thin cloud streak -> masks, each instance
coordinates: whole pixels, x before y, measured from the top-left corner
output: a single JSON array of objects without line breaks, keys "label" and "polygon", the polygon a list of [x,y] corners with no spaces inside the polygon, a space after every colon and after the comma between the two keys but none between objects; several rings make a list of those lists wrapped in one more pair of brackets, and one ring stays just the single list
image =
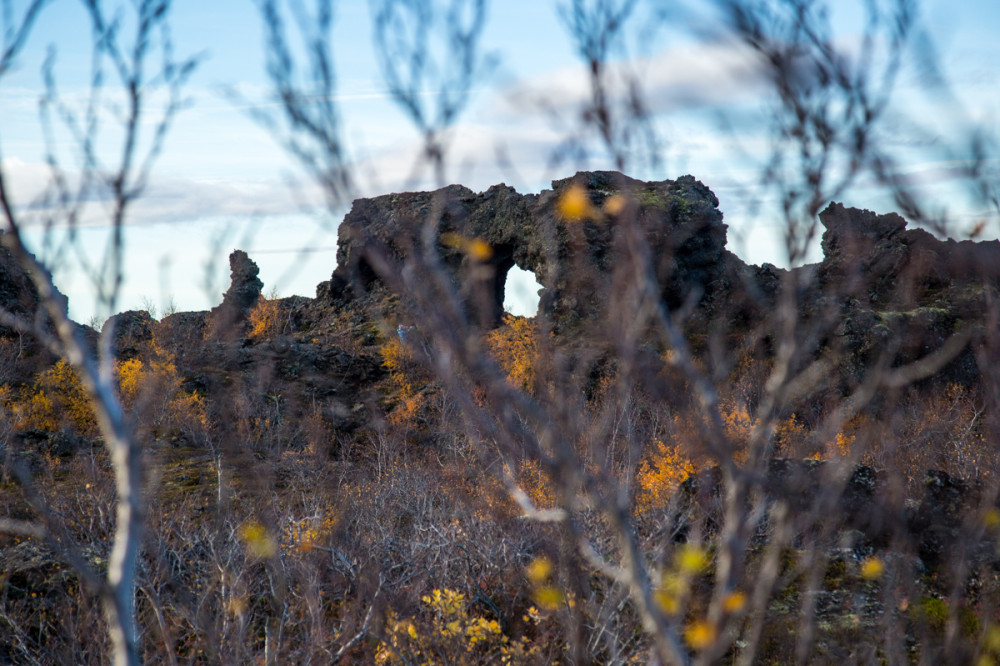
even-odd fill
[{"label": "thin cloud streak", "polygon": [[[607,64],[607,78],[612,98],[626,99],[631,81],[639,83],[645,101],[653,114],[658,115],[707,107],[731,106],[758,98],[766,91],[766,81],[753,53],[744,45],[734,42],[716,41],[670,48],[652,56]],[[588,68],[581,65],[563,69],[514,85],[504,96],[506,103],[501,112],[513,117],[519,116],[527,104],[534,104],[551,112],[566,114],[575,113],[589,103],[591,92]]]}]

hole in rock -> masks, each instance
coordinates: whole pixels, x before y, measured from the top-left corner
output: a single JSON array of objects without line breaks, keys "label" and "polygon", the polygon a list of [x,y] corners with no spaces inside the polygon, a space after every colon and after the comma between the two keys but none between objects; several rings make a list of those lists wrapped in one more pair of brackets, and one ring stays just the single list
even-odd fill
[{"label": "hole in rock", "polygon": [[503,307],[505,311],[514,315],[532,317],[537,314],[540,300],[539,291],[542,287],[532,272],[524,270],[514,265],[508,271],[504,288],[504,296]]}]

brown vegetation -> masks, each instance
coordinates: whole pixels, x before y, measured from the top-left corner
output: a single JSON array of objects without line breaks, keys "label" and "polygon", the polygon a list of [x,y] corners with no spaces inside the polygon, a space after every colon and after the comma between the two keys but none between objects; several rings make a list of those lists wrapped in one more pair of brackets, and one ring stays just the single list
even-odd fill
[{"label": "brown vegetation", "polygon": [[[895,649],[883,627],[889,617],[910,659],[937,651],[947,635],[949,650],[987,654],[994,626],[990,602],[1000,591],[988,552],[997,529],[990,410],[978,374],[958,383],[947,373],[865,405],[831,434],[826,421],[839,404],[822,383],[774,423],[760,496],[744,498],[749,512],[767,515],[745,538],[744,574],[718,598],[719,535],[732,509],[716,486],[726,462],[705,443],[707,423],[688,393],[692,375],[677,370],[677,350],[646,356],[622,394],[623,360],[607,356],[600,336],[575,324],[546,334],[543,320],[506,316],[498,327],[478,334],[479,356],[495,361],[496,386],[466,374],[468,398],[457,397],[435,373],[435,327],[396,324],[392,298],[340,304],[331,318],[326,303],[261,299],[249,311],[244,337],[220,344],[208,328],[202,340],[170,337],[175,323],[150,321],[115,367],[117,389],[149,462],[147,533],[137,581],[137,615],[143,629],[142,655],[152,661],[347,659],[383,663],[540,663],[585,660],[625,662],[643,659],[650,647],[627,588],[578,555],[562,519],[571,510],[592,549],[603,558],[616,558],[621,539],[598,507],[578,503],[607,483],[619,489],[637,544],[650,559],[652,601],[693,655],[705,654],[763,622],[757,653],[762,661],[783,662],[807,648],[814,657]],[[72,368],[61,361],[39,372],[31,383],[4,387],[9,422],[7,481],[1,494],[7,516],[28,518],[40,510],[59,516],[66,533],[100,567],[113,526],[111,465],[97,444],[90,404]],[[104,653],[96,601],[74,582],[73,571],[28,538],[6,537],[5,659]],[[747,353],[753,327],[726,329],[737,353],[718,398],[719,428],[738,473],[753,474],[760,452],[752,447],[775,360],[771,352]],[[510,390],[566,415],[574,425],[571,456],[583,475],[573,497],[547,443],[539,455],[502,446],[468,416],[493,413]],[[688,331],[694,372],[712,372],[713,344]],[[318,354],[319,340],[335,341],[348,360],[339,366]],[[787,458],[825,460],[812,467],[774,467]],[[861,462],[879,471],[869,486],[853,471]],[[839,503],[838,523],[821,520],[831,498]],[[753,579],[772,576],[766,604]],[[810,630],[810,647],[803,649],[792,627]],[[369,372],[351,371],[366,358],[378,359]],[[837,355],[837,363],[850,372],[855,358]]]},{"label": "brown vegetation", "polygon": [[[0,171],[0,205],[7,228],[0,257],[0,403],[0,661],[18,663],[285,663],[930,663],[993,663],[1000,658],[1000,488],[996,447],[999,421],[997,244],[955,244],[907,228],[907,221],[935,226],[876,138],[915,18],[904,0],[884,12],[870,2],[865,44],[888,52],[852,59],[829,46],[827,14],[804,2],[720,2],[730,35],[754,52],[775,93],[775,146],[761,186],[781,204],[790,258],[796,264],[822,230],[823,262],[790,270],[748,265],[726,249],[727,230],[716,194],[692,176],[646,183],[615,171],[579,172],[535,196],[500,185],[478,194],[462,186],[356,200],[340,228],[337,266],[314,298],[263,298],[256,264],[241,250],[230,254],[231,286],[211,313],[119,314],[99,333],[73,323],[48,270],[23,246],[20,219]],[[470,0],[413,43],[394,33],[420,5],[383,0],[372,5],[390,90],[419,131],[432,172],[444,175],[447,129],[484,64],[479,48],[485,3]],[[352,192],[349,163],[339,139],[328,46],[331,12],[297,15],[313,76],[298,78],[280,3],[263,0],[270,78],[281,103],[269,121],[337,205]],[[98,55],[112,59],[131,110],[124,118],[124,157],[111,178],[110,265],[121,265],[123,222],[160,144],[137,156],[136,130],[145,120],[140,77],[146,48],[159,33],[165,57],[158,77],[170,99],[155,136],[164,137],[192,62],[172,62],[165,4],[141,1],[133,50],[125,49],[99,3],[87,3]],[[637,81],[628,81],[628,100],[613,100],[607,64],[635,2],[580,2],[565,6],[564,17],[587,68],[591,93],[569,145],[597,145],[622,169],[652,131]],[[534,271],[542,287],[540,313],[531,319],[502,314],[503,281],[513,265]],[[907,219],[832,204],[864,175],[891,194]],[[55,177],[61,223],[72,232],[86,197]],[[397,55],[421,64],[445,52],[458,66],[426,68],[433,81],[402,79]],[[0,54],[0,77],[16,54],[22,32],[7,31]],[[121,274],[111,270],[106,303],[113,308]],[[990,193],[976,161],[967,179]],[[88,165],[93,135],[77,137]],[[43,3],[31,3],[24,31]]]}]

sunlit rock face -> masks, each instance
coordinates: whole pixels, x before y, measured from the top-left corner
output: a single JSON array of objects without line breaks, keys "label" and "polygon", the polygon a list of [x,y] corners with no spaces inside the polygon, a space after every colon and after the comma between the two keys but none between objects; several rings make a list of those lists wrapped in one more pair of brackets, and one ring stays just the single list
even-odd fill
[{"label": "sunlit rock face", "polygon": [[[726,229],[716,198],[709,189],[691,176],[657,182],[642,182],[615,172],[584,172],[552,183],[552,190],[522,195],[502,183],[478,194],[458,184],[432,192],[393,194],[356,201],[340,227],[337,268],[330,281],[319,286],[318,297],[330,300],[352,299],[378,291],[382,284],[368,255],[376,250],[401,266],[406,257],[423,252],[428,242],[439,251],[445,271],[464,297],[471,313],[485,325],[495,325],[502,313],[505,277],[513,265],[533,273],[543,287],[540,308],[561,328],[603,318],[622,280],[616,280],[616,272],[629,270],[637,259],[649,263],[666,304],[674,308],[693,296],[699,301],[717,291],[727,270]],[[567,216],[558,206],[570,188],[582,189],[587,198],[578,216]],[[489,252],[479,252],[478,240],[485,243]]]}]

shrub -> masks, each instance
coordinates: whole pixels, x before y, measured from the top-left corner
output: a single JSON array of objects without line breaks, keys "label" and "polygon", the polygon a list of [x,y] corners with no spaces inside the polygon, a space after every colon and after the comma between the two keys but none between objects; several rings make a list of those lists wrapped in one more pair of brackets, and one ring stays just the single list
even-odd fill
[{"label": "shrub", "polygon": [[20,425],[21,429],[37,429],[53,432],[66,428],[87,436],[97,435],[96,421],[89,397],[76,371],[65,361],[60,361],[39,375],[35,380],[27,398],[16,403],[15,409],[21,417]]},{"label": "shrub", "polygon": [[695,472],[695,467],[691,460],[684,456],[677,447],[657,440],[646,457],[641,461],[636,478],[637,489],[636,494],[636,510],[640,513],[665,506],[676,489],[687,477]]},{"label": "shrub", "polygon": [[273,338],[284,332],[285,322],[281,312],[280,301],[276,299],[269,299],[261,296],[248,314],[248,320],[250,327],[249,338],[259,341]]},{"label": "shrub", "polygon": [[395,426],[414,426],[427,407],[426,393],[422,390],[430,381],[430,376],[418,363],[407,343],[394,336],[381,346],[382,364],[389,373],[390,388],[398,402],[393,408],[389,416],[390,423]]},{"label": "shrub", "polygon": [[521,462],[518,469],[517,480],[519,485],[529,497],[536,508],[543,509],[553,508],[558,505],[558,499],[556,488],[548,474],[540,466],[537,461],[528,459]]},{"label": "shrub", "polygon": [[199,440],[209,428],[204,398],[196,393],[182,390],[182,379],[171,354],[154,346],[149,360],[144,361],[136,358],[118,362],[115,367],[119,393],[123,406],[136,414],[136,423],[154,436],[161,438],[183,436],[193,440]]},{"label": "shrub", "polygon": [[533,390],[537,377],[538,346],[537,341],[537,324],[533,318],[519,317],[505,313],[502,325],[489,333],[487,337],[487,345],[494,358],[515,386],[529,392]]},{"label": "shrub", "polygon": [[413,617],[401,618],[390,610],[387,618],[385,639],[379,643],[375,659],[377,664],[401,664],[410,663],[433,664],[503,664],[520,663],[538,656],[539,648],[531,645],[525,636],[519,641],[512,641],[503,631],[497,620],[470,614],[470,604],[462,593],[446,588],[436,589],[422,597],[423,612]]}]

